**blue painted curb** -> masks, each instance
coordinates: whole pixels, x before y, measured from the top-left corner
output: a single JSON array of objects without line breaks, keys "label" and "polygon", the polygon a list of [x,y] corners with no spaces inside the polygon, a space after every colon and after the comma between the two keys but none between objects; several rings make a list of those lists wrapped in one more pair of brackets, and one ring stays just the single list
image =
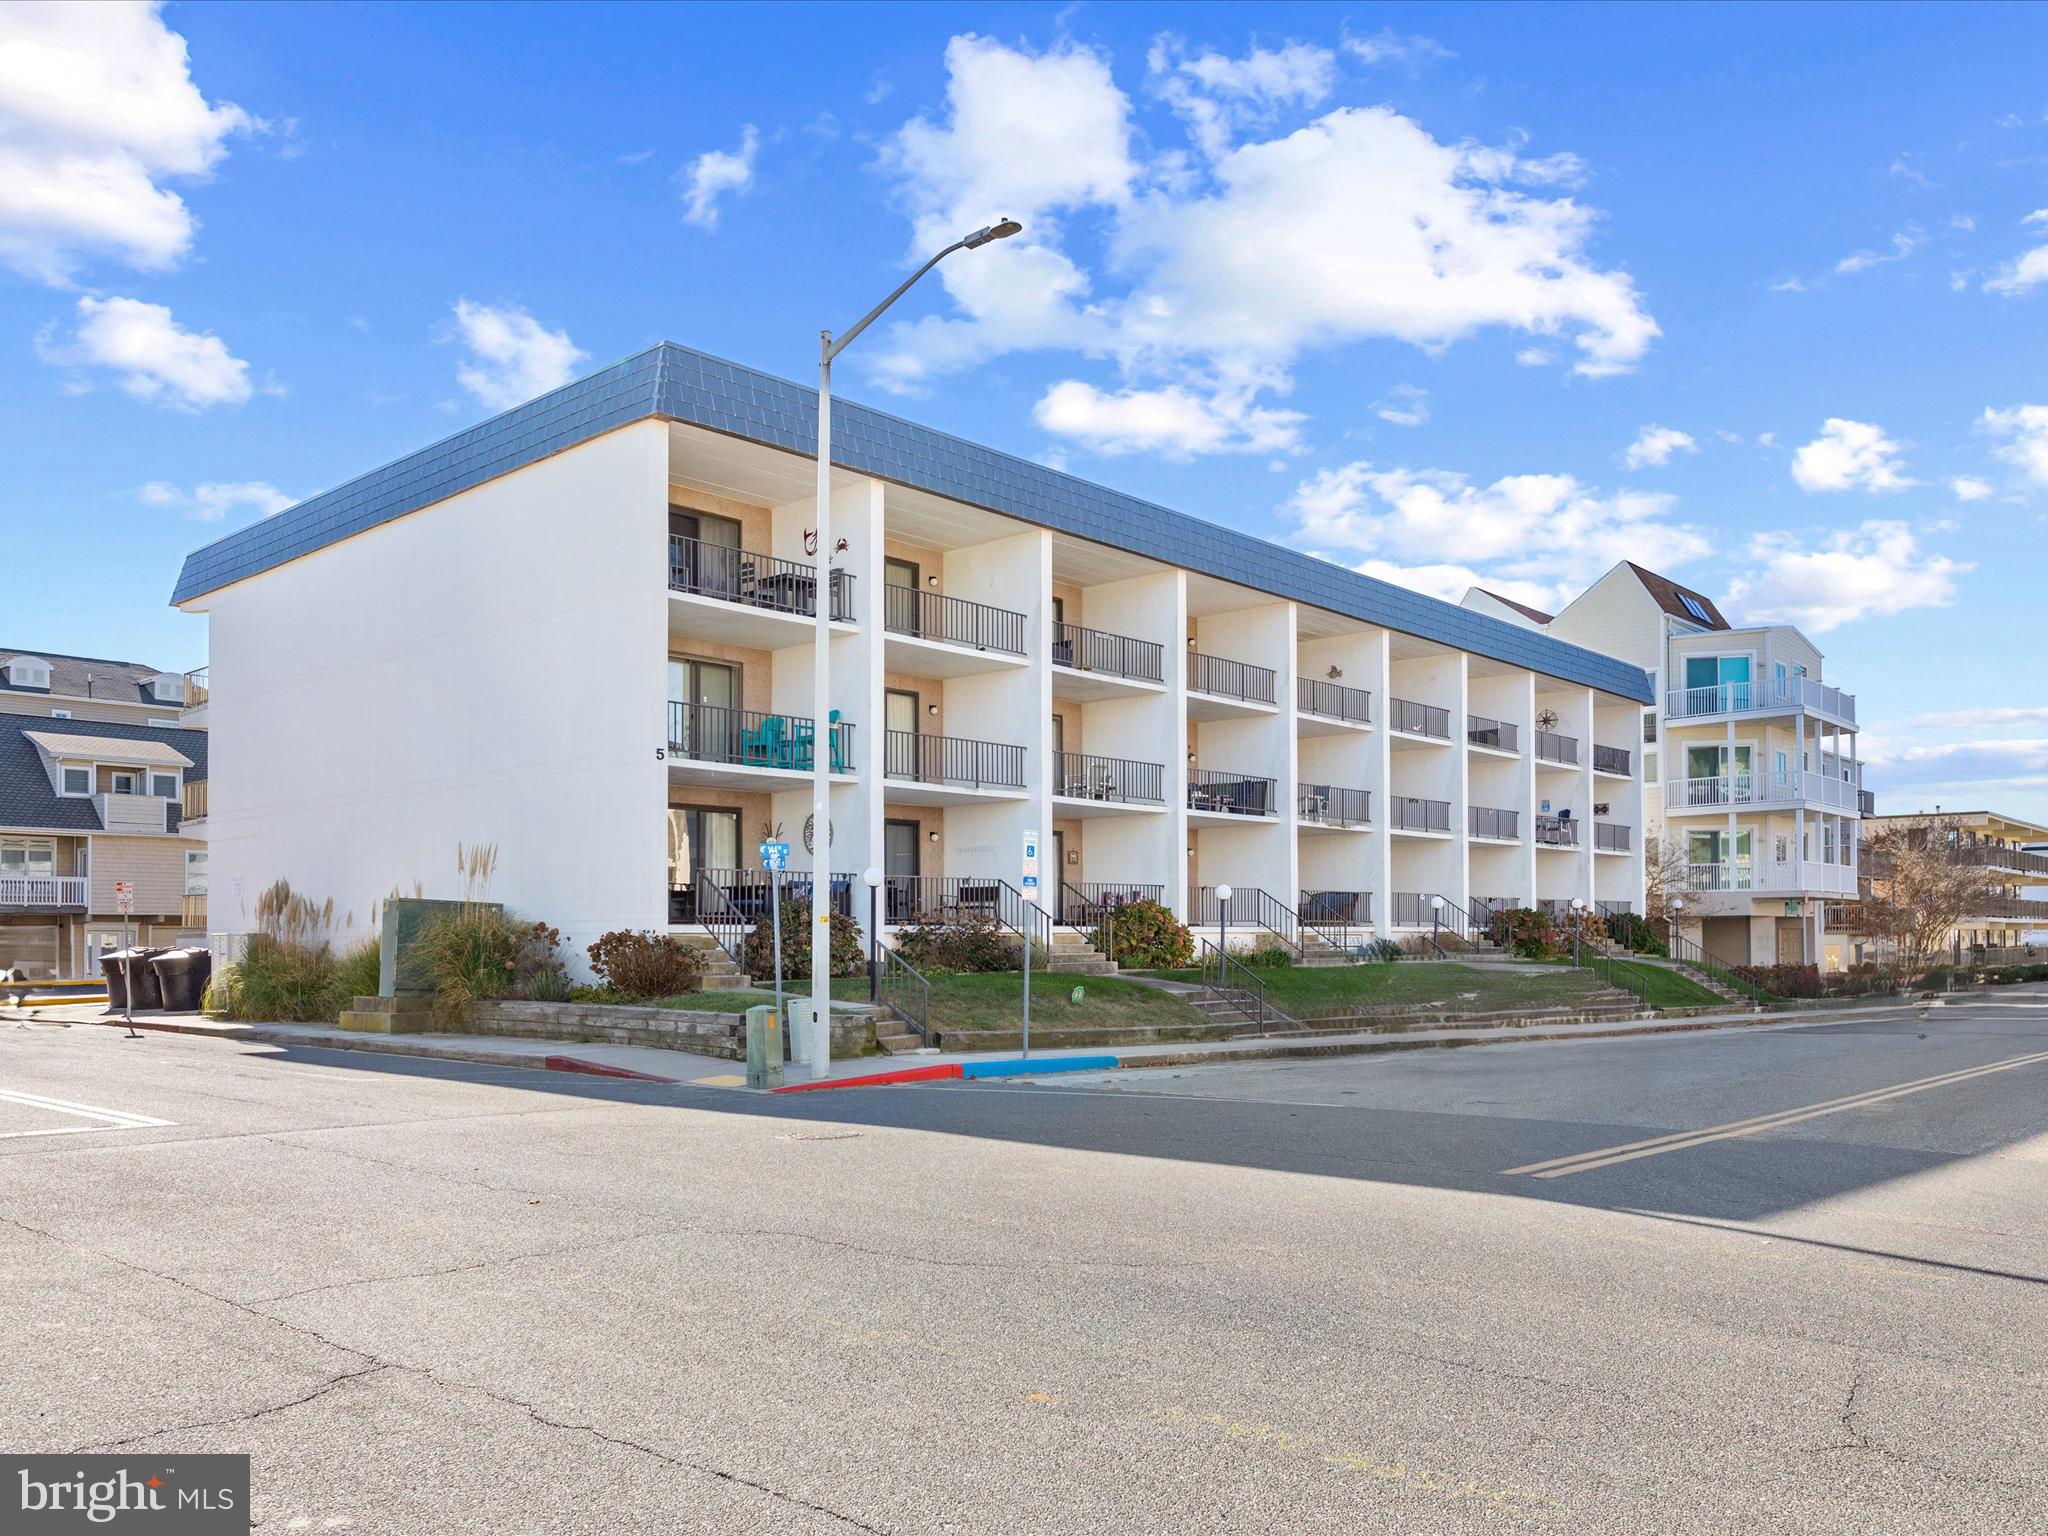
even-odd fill
[{"label": "blue painted curb", "polygon": [[966,1078],[991,1078],[1030,1075],[1034,1076],[1062,1072],[1114,1070],[1121,1066],[1120,1058],[1108,1055],[1081,1057],[1062,1057],[1027,1060],[1022,1059],[964,1063],[961,1068],[961,1075]]}]

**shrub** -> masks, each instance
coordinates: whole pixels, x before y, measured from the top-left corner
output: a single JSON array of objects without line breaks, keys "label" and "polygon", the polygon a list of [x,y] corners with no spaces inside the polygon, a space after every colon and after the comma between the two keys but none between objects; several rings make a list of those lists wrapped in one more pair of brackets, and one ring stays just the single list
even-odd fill
[{"label": "shrub", "polygon": [[368,937],[356,942],[343,952],[336,962],[336,989],[344,1000],[378,995],[381,978],[381,947],[378,938]]},{"label": "shrub", "polygon": [[[785,982],[811,979],[811,908],[808,902],[784,901],[781,908],[782,976]],[[858,925],[849,917],[834,912],[831,921],[830,954],[831,973],[835,977],[860,976],[866,973],[867,956]],[[772,981],[775,974],[774,927],[770,920],[757,921],[742,949],[742,966],[757,985]]]},{"label": "shrub", "polygon": [[1402,952],[1400,945],[1391,939],[1382,937],[1373,937],[1357,946],[1356,956],[1359,961],[1367,963],[1393,963],[1401,958]]},{"label": "shrub", "polygon": [[1015,970],[1021,966],[1021,946],[1018,937],[991,918],[975,917],[953,921],[919,922],[898,930],[896,949],[917,970],[929,974],[997,972]]},{"label": "shrub", "polygon": [[606,987],[627,1001],[665,997],[698,990],[702,980],[703,956],[674,936],[646,931],[612,930],[587,947],[594,972]]},{"label": "shrub", "polygon": [[1089,935],[1092,946],[1123,967],[1141,969],[1179,969],[1192,964],[1195,944],[1189,928],[1178,920],[1170,909],[1157,901],[1141,898],[1118,903],[1106,909],[1104,922]]},{"label": "shrub", "polygon": [[1550,918],[1537,908],[1515,908],[1496,913],[1490,924],[1490,936],[1497,945],[1523,959],[1542,959],[1552,957],[1558,950],[1559,934]]},{"label": "shrub", "polygon": [[1668,956],[1668,946],[1656,926],[1640,915],[1632,912],[1624,912],[1605,919],[1606,932],[1613,942],[1635,952],[1663,957]]},{"label": "shrub", "polygon": [[1736,965],[1731,972],[1735,977],[1778,997],[1795,998],[1817,998],[1825,995],[1826,987],[1816,966],[1808,964]]},{"label": "shrub", "polygon": [[1294,962],[1294,956],[1291,950],[1279,945],[1269,945],[1251,950],[1238,952],[1235,957],[1240,963],[1253,967],[1274,968],[1291,966]]},{"label": "shrub", "polygon": [[405,956],[407,987],[431,992],[438,1013],[451,1022],[463,1020],[478,1001],[512,996],[519,986],[521,957],[534,930],[497,907],[480,903],[464,903],[460,910],[433,917],[423,925]]},{"label": "shrub", "polygon": [[559,967],[538,973],[520,986],[519,993],[521,998],[528,1001],[557,1003],[570,1001],[573,990],[568,980],[565,970]]},{"label": "shrub", "polygon": [[261,931],[251,936],[242,959],[223,978],[229,1016],[237,1020],[271,1022],[333,1022],[345,1004],[338,982],[338,967],[328,942],[290,943]]}]

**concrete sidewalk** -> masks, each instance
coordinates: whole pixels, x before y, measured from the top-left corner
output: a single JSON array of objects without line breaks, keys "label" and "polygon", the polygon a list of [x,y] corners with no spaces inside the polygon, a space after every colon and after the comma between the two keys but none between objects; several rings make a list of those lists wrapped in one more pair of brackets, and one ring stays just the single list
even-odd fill
[{"label": "concrete sidewalk", "polygon": [[[1559,1042],[1723,1030],[1781,1030],[1852,1019],[1926,1016],[1927,1003],[1892,1001],[1882,1005],[1788,1014],[1725,1013],[1670,1020],[1649,1019],[1584,1023],[1406,1031],[1396,1034],[1367,1033],[1038,1051],[1030,1057],[1050,1075],[1086,1061],[1092,1069],[1130,1069],[1522,1043]],[[325,1025],[228,1023],[193,1015],[141,1014],[135,1027],[288,1047],[353,1050],[529,1069],[576,1072],[745,1091],[744,1063],[653,1047],[446,1034],[383,1035],[344,1031]],[[831,1062],[832,1082],[1014,1058],[987,1052],[934,1052],[892,1057],[849,1057]],[[121,1028],[122,1018],[95,1007],[40,1011],[37,1025],[84,1024]],[[807,1069],[792,1063],[785,1068],[785,1083],[798,1086],[814,1081]]]}]

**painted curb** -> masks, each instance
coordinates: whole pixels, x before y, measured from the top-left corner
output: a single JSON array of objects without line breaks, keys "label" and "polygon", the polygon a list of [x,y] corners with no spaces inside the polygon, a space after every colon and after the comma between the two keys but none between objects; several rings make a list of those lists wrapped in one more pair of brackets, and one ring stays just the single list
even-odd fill
[{"label": "painted curb", "polygon": [[1117,1070],[1126,1064],[1122,1058],[1112,1055],[1078,1057],[1044,1058],[1036,1061],[1021,1059],[966,1063],[961,1066],[960,1075],[967,1079],[1033,1076],[1065,1072]]},{"label": "painted curb", "polygon": [[542,1059],[545,1070],[660,1083],[674,1083],[680,1080],[562,1055],[551,1055]]},{"label": "painted curb", "polygon": [[876,1086],[959,1078],[964,1074],[960,1063],[936,1064],[841,1079],[829,1079],[783,1086],[769,1091],[781,1094],[869,1086]]}]

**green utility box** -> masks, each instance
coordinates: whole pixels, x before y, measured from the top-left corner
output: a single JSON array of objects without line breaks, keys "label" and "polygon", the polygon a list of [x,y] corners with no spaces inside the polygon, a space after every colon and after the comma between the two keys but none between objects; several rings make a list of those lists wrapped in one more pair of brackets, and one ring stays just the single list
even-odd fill
[{"label": "green utility box", "polygon": [[746,1010],[747,1087],[757,1089],[773,1089],[783,1086],[784,1043],[782,1027],[775,1008],[770,1005],[756,1005]]}]

